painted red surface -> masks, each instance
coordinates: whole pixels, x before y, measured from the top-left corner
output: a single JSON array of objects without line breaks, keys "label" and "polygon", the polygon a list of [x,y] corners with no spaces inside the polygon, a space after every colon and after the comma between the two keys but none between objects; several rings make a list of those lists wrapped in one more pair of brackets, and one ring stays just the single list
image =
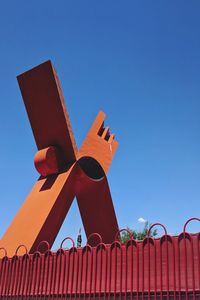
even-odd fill
[{"label": "painted red surface", "polygon": [[[103,244],[101,238],[98,234],[94,234],[98,242],[94,248],[90,246],[90,237],[85,247],[81,248],[76,248],[72,239],[66,238],[62,243],[60,249],[56,252],[51,251],[47,242],[41,243],[35,253],[27,255],[25,246],[21,246],[25,254],[22,256],[15,255],[11,258],[4,256],[0,261],[0,298],[4,299],[8,296],[18,299],[32,299],[37,296],[40,299],[67,299],[89,299],[165,299],[169,300],[174,299],[191,299],[196,300],[200,299],[200,233],[196,234],[191,234],[184,232],[175,237],[168,235],[167,232],[161,238],[157,239],[149,237],[140,242],[130,238],[126,245],[122,245],[119,241],[115,241],[111,244]],[[63,248],[67,240],[72,243],[72,247],[68,251]],[[46,248],[45,254],[40,252],[42,245]]]},{"label": "painted red surface", "polygon": [[[124,246],[116,238],[120,235],[106,175],[118,145],[108,127],[104,127],[105,113],[99,113],[79,151],[77,150],[66,108],[56,73],[50,61],[41,65],[19,76],[18,79],[30,122],[38,149],[34,159],[35,166],[41,176],[38,180],[0,242],[0,251],[4,254],[0,260],[0,299],[125,299],[150,300],[154,299],[171,300],[200,300],[200,233],[194,234],[187,233],[186,229],[189,222],[195,220],[200,222],[200,218],[193,218],[187,221],[181,234],[175,237],[168,235],[164,225],[157,223],[152,226],[161,226],[164,230],[164,235],[157,240],[150,237],[150,227],[148,236],[141,242],[134,240],[132,236]],[[58,251],[53,253],[50,249],[75,196],[77,197],[78,204],[88,240],[85,247],[77,249],[72,239],[68,238],[64,239]],[[66,240],[72,241],[72,248],[67,251],[63,248]]]},{"label": "painted red surface", "polygon": [[18,76],[18,80],[19,84],[38,150],[34,159],[35,167],[41,176],[37,181],[19,211],[2,238],[0,242],[0,247],[6,247],[9,256],[14,255],[16,247],[20,244],[25,244],[29,252],[34,252],[40,241],[47,240],[50,245],[52,245],[68,212],[74,198],[77,198],[79,208],[86,234],[88,236],[95,231],[101,234],[104,243],[109,243],[113,242],[118,226],[107,179],[106,174],[109,168],[118,144],[114,139],[114,135],[109,133],[108,128],[104,128],[104,121],[106,116],[103,112],[99,112],[79,151],[77,149],[66,107],[56,72],[50,61],[48,61]]}]

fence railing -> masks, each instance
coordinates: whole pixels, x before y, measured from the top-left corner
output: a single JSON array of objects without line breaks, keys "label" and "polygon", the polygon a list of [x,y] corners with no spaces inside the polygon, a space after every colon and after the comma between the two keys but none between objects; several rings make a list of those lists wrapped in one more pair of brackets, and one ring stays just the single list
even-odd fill
[{"label": "fence railing", "polygon": [[[6,249],[0,248],[3,256],[0,260],[0,299],[78,299],[82,298],[87,299],[165,299],[169,300],[174,299],[200,299],[200,233],[192,234],[186,232],[186,227],[189,221],[194,220],[200,220],[196,217],[186,222],[183,232],[177,236],[169,236],[163,224],[155,224],[152,226],[161,225],[164,229],[164,234],[161,238],[155,239],[149,236],[142,241],[135,240],[131,237],[125,245],[116,240],[111,244],[107,245],[101,242],[100,236],[96,234],[99,237],[100,241],[95,247],[91,247],[88,241],[85,247],[81,248],[76,248],[72,239],[68,238],[64,239],[59,250],[55,252],[51,251],[47,242],[41,242],[36,252],[32,254],[27,253],[25,245],[21,245],[16,249],[16,253],[12,258],[8,258],[6,254]],[[70,240],[72,244],[71,248],[67,250],[63,249],[63,244],[66,240]],[[18,253],[20,248],[24,248],[25,252],[24,256],[19,256]],[[40,251],[41,246],[46,246],[47,250],[43,254]]]}]

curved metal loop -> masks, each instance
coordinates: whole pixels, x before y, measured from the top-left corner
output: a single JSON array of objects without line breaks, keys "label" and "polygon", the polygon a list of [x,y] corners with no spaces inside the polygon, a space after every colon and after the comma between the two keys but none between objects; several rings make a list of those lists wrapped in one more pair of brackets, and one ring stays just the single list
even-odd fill
[{"label": "curved metal loop", "polygon": [[25,259],[30,259],[30,254],[29,253],[25,253],[22,258],[23,262]]},{"label": "curved metal loop", "polygon": [[115,241],[111,244],[110,249],[112,252],[113,248],[116,248],[114,247],[121,249],[123,249],[121,247],[121,243],[119,241]]},{"label": "curved metal loop", "polygon": [[162,227],[164,231],[165,235],[167,235],[167,231],[165,226],[163,224],[159,223],[155,223],[151,225],[148,231],[148,237],[150,237],[150,234],[153,227],[158,226]]},{"label": "curved metal loop", "polygon": [[119,238],[121,232],[126,231],[129,235],[129,240],[132,240],[134,238],[132,232],[129,230],[125,228],[121,229],[116,233],[115,238],[116,241],[120,239]]},{"label": "curved metal loop", "polygon": [[96,249],[97,252],[103,249],[105,252],[106,248],[106,245],[103,243],[99,243]]},{"label": "curved metal loop", "polygon": [[89,235],[87,239],[87,243],[85,244],[90,245],[89,242],[89,240],[92,239],[90,238],[95,236],[98,237],[100,242],[99,243],[99,244],[102,243],[102,238],[100,234],[96,233],[93,233]]},{"label": "curved metal loop", "polygon": [[41,253],[38,251],[37,251],[33,253],[33,260],[38,257],[41,258]]},{"label": "curved metal loop", "polygon": [[8,256],[4,256],[2,259],[2,262],[6,261],[6,263],[9,259],[9,257]]},{"label": "curved metal loop", "polygon": [[179,243],[182,239],[186,238],[184,239],[187,239],[191,241],[192,237],[190,236],[192,235],[186,232],[183,232],[178,235],[178,239]]},{"label": "curved metal loop", "polygon": [[49,256],[50,257],[51,256],[52,257],[53,256],[53,252],[49,249],[47,250],[46,250],[44,254],[45,258]]},{"label": "curved metal loop", "polygon": [[87,250],[88,248],[90,253],[91,251],[92,253],[92,246],[91,246],[88,244],[86,244],[82,249],[82,253],[86,252]]},{"label": "curved metal loop", "polygon": [[62,248],[59,248],[56,252],[56,256],[63,255],[65,252],[66,251]]},{"label": "curved metal loop", "polygon": [[160,238],[160,244],[161,244],[166,241],[170,241],[168,242],[173,243],[173,240],[171,236],[167,234],[166,236],[166,234],[164,235]]},{"label": "curved metal loop", "polygon": [[47,250],[45,252],[48,250],[50,250],[50,246],[48,242],[44,240],[42,241],[38,244],[38,245],[36,249],[36,252],[40,252],[41,253],[39,250],[40,246],[43,244],[45,244],[47,246]]},{"label": "curved metal loop", "polygon": [[128,249],[131,245],[135,247],[137,249],[138,248],[138,244],[137,240],[133,239],[131,239],[127,241],[126,245],[126,249]]},{"label": "curved metal loop", "polygon": [[14,254],[12,258],[11,259],[12,262],[18,261],[19,257],[18,255]]},{"label": "curved metal loop", "polygon": [[67,237],[63,239],[60,245],[60,248],[58,249],[63,249],[63,245],[66,240],[70,240],[72,243],[72,247],[74,248],[75,247],[75,243],[73,239],[71,237]]},{"label": "curved metal loop", "polygon": [[69,254],[70,255],[76,253],[77,253],[77,247],[72,247],[71,249],[70,247]]},{"label": "curved metal loop", "polygon": [[155,241],[154,238],[150,237],[152,236],[148,236],[144,238],[142,242],[142,243],[143,248],[146,244],[148,244],[149,241],[149,244],[155,245]]},{"label": "curved metal loop", "polygon": [[200,221],[200,218],[194,217],[192,218],[189,219],[189,221],[188,219],[184,225],[183,231],[185,234],[186,230],[186,226],[187,228],[188,223],[190,223],[190,222],[195,220],[196,221]]},{"label": "curved metal loop", "polygon": [[4,257],[8,256],[7,255],[7,251],[4,247],[0,247],[0,251],[3,250],[4,250]]},{"label": "curved metal loop", "polygon": [[27,247],[23,244],[22,244],[18,246],[15,252],[15,256],[19,255],[18,254],[19,249],[23,247],[25,250],[25,254],[29,253],[28,252]]}]

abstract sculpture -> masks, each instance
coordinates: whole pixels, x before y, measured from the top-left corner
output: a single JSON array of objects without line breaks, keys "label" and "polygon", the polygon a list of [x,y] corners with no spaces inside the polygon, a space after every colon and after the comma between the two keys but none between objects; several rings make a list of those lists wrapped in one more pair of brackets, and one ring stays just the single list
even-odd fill
[{"label": "abstract sculpture", "polygon": [[[38,149],[34,159],[35,166],[37,170],[41,175],[0,242],[0,247],[6,247],[9,256],[14,255],[16,249],[20,244],[24,244],[31,253],[35,251],[38,244],[43,240],[47,240],[51,246],[56,237],[74,198],[77,198],[79,209],[87,237],[92,233],[96,232],[100,234],[104,243],[110,243],[114,241],[118,226],[107,179],[106,174],[109,168],[118,144],[114,139],[114,135],[110,133],[108,127],[104,128],[105,114],[100,111],[79,151],[77,149],[63,97],[56,72],[50,61],[44,63],[18,76],[18,81],[34,136]],[[95,244],[95,236],[91,242]]]},{"label": "abstract sculpture", "polygon": [[[17,77],[38,149],[34,159],[35,167],[41,175],[21,208],[0,242],[0,250],[3,255],[0,260],[0,299],[124,299],[137,300],[141,299],[168,300],[176,299],[189,300],[200,300],[200,233],[191,234],[186,231],[187,225],[192,221],[200,221],[200,218],[191,218],[184,225],[183,232],[176,236],[170,236],[163,224],[157,223],[151,225],[146,236],[143,241],[137,241],[131,233],[125,229],[129,235],[129,239],[126,244],[122,244],[119,237],[122,230],[118,230],[117,222],[113,206],[106,175],[117,147],[117,143],[109,132],[109,128],[104,128],[105,114],[100,111],[79,151],[76,146],[56,73],[50,61],[47,62]],[[56,252],[51,251],[51,246],[69,209],[74,197],[76,197],[88,240],[85,246],[81,248],[76,248],[73,239],[67,237],[61,242],[60,247]],[[163,236],[155,239],[151,237],[151,231],[154,226],[160,226],[164,231]],[[67,239],[72,245],[71,249],[66,249],[62,246]]]}]

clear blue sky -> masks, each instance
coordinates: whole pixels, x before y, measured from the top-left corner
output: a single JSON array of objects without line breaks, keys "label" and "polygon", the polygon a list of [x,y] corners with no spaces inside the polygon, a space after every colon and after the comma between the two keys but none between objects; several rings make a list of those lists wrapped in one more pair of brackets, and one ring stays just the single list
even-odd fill
[{"label": "clear blue sky", "polygon": [[[107,122],[119,142],[119,147],[108,175],[115,208],[120,227],[141,228],[137,218],[142,217],[150,221],[164,223],[170,233],[178,233],[182,230],[184,222],[190,217],[199,216],[200,194],[200,1],[135,1],[82,1],[37,1],[3,1],[0,7],[0,121],[0,150],[1,164],[0,181],[1,185],[0,236],[4,232],[31,189],[38,176],[33,166],[33,158],[36,152],[36,147],[17,83],[16,79],[17,75],[44,61],[51,59],[58,73],[78,146],[80,146],[98,111],[103,109],[107,114]],[[58,237],[55,248],[66,235],[76,236],[81,223],[76,203],[74,203]],[[199,232],[199,224],[194,223],[189,228]]]}]

